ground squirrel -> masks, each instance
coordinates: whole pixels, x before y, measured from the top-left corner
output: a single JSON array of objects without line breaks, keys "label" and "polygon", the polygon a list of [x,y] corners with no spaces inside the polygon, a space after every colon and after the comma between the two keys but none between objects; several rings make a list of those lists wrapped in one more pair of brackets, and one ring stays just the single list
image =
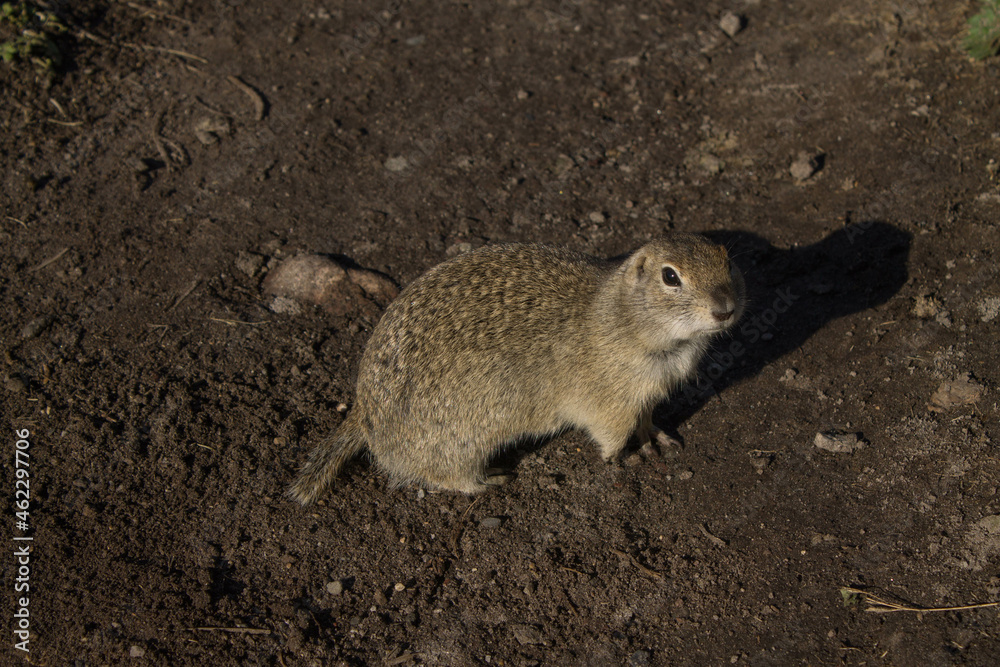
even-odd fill
[{"label": "ground squirrel", "polygon": [[652,409],[694,373],[712,337],[730,328],[742,314],[745,299],[743,278],[723,248],[696,234],[672,233],[650,242],[624,258],[606,260],[540,244],[489,245],[434,267],[403,290],[376,326],[360,364],[354,408],[333,437],[314,450],[288,495],[309,505],[329,486],[347,460],[366,448],[397,484],[417,482],[429,488],[474,493],[486,489],[488,460],[521,438],[545,436],[573,426],[586,430],[599,446],[604,460],[616,458],[634,432],[643,444],[653,436]]}]

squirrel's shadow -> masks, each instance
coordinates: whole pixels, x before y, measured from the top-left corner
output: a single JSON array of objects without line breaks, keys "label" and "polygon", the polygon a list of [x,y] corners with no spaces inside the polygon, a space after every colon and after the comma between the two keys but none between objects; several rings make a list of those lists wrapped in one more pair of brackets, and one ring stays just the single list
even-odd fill
[{"label": "squirrel's shadow", "polygon": [[812,245],[781,249],[755,234],[747,232],[708,232],[706,236],[727,248],[745,277],[747,285],[747,310],[730,334],[715,342],[700,367],[698,378],[677,392],[662,405],[656,417],[671,431],[697,411],[711,397],[733,384],[757,375],[763,368],[801,346],[816,332],[835,319],[874,307],[887,301],[898,292],[908,279],[907,266],[912,235],[884,222],[873,221],[848,225]]}]

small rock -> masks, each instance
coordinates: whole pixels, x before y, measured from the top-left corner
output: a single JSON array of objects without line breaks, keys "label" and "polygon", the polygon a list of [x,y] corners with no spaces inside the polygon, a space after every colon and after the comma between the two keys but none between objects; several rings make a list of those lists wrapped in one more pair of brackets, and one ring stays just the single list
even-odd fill
[{"label": "small rock", "polygon": [[970,375],[966,373],[954,381],[942,383],[933,395],[928,403],[928,409],[933,412],[941,412],[948,409],[976,403],[981,397],[984,392],[984,387],[971,379]]},{"label": "small rock", "polygon": [[394,586],[394,591],[399,592],[405,591],[407,589],[406,588],[405,584],[401,583],[396,583]]},{"label": "small rock", "polygon": [[559,486],[559,481],[554,475],[542,475],[538,477],[537,483],[542,490],[557,490]]},{"label": "small rock", "polygon": [[221,136],[230,134],[230,125],[228,119],[220,117],[206,117],[198,121],[193,130],[198,140],[204,145],[211,145],[217,143]]},{"label": "small rock", "polygon": [[406,39],[405,42],[408,46],[420,46],[426,42],[426,35],[416,35]]},{"label": "small rock", "polygon": [[558,177],[563,175],[575,166],[574,160],[566,154],[561,154],[557,157],[553,167],[553,171]]},{"label": "small rock", "polygon": [[604,214],[598,211],[594,211],[589,214],[588,218],[590,222],[598,225],[602,224],[607,220]]},{"label": "small rock", "polygon": [[337,596],[341,595],[343,591],[343,584],[339,579],[334,581],[330,582],[326,585],[326,591],[332,595]]},{"label": "small rock", "polygon": [[145,649],[141,647],[136,645],[132,645],[129,650],[129,656],[132,658],[139,658],[144,657],[145,653]]},{"label": "small rock", "polygon": [[236,268],[243,273],[252,278],[257,275],[264,265],[265,257],[244,251],[239,251],[235,263]]},{"label": "small rock", "polygon": [[794,179],[799,182],[805,181],[819,171],[822,165],[822,160],[821,156],[813,156],[805,152],[800,152],[797,158],[792,164],[789,170]]},{"label": "small rock", "polygon": [[386,605],[388,603],[388,599],[384,593],[380,590],[377,590],[374,595],[374,600],[377,605],[382,606]]},{"label": "small rock", "polygon": [[983,322],[989,322],[997,318],[1000,313],[1000,297],[988,297],[979,302],[978,307]]},{"label": "small rock", "polygon": [[629,667],[641,667],[649,664],[651,655],[649,651],[643,650],[637,650],[629,656]]},{"label": "small rock", "polygon": [[932,295],[925,294],[915,297],[912,310],[913,314],[922,319],[934,319],[942,310],[942,306],[939,300]]},{"label": "small rock", "polygon": [[7,376],[4,380],[5,389],[11,393],[23,393],[27,388],[24,382],[19,377]]},{"label": "small rock", "polygon": [[276,296],[272,301],[269,308],[272,312],[279,314],[292,315],[296,315],[300,314],[302,310],[300,305],[295,300],[280,296]]},{"label": "small rock", "polygon": [[625,458],[623,462],[626,466],[630,467],[634,467],[639,465],[643,462],[643,458],[638,452],[634,452]]},{"label": "small rock", "polygon": [[988,533],[1000,535],[1000,515],[993,515],[982,518],[977,524]]},{"label": "small rock", "polygon": [[21,332],[22,338],[26,340],[32,339],[38,335],[50,325],[54,319],[51,315],[47,315],[34,319],[24,326]]},{"label": "small rock", "polygon": [[733,12],[726,12],[721,18],[719,22],[720,29],[730,37],[735,37],[735,35],[742,31],[745,25],[744,18]]},{"label": "small rock", "polygon": [[720,173],[723,168],[723,163],[721,159],[714,155],[710,154],[706,154],[701,156],[698,163],[700,168],[706,173],[712,175]]},{"label": "small rock", "polygon": [[847,433],[840,431],[833,430],[829,431],[817,433],[814,439],[814,444],[817,448],[834,453],[851,453],[863,447],[864,443],[858,433]]},{"label": "small rock", "polygon": [[530,94],[527,90],[519,89],[516,94],[516,99],[520,101],[527,100],[530,96]]},{"label": "small rock", "polygon": [[152,170],[152,161],[148,159],[140,158],[136,156],[131,156],[126,161],[126,165],[132,169],[137,174],[145,174]]},{"label": "small rock", "polygon": [[685,481],[693,478],[693,471],[689,470],[685,470],[678,473],[677,478],[679,480]]},{"label": "small rock", "polygon": [[544,644],[545,641],[540,632],[536,627],[525,624],[512,624],[511,630],[516,640],[522,645],[537,645]]},{"label": "small rock", "polygon": [[402,156],[390,157],[385,162],[385,168],[391,172],[397,173],[405,170],[408,166],[408,160]]},{"label": "small rock", "polygon": [[456,242],[448,247],[445,251],[446,256],[452,257],[471,252],[474,248],[473,244],[469,242]]},{"label": "small rock", "polygon": [[[351,313],[364,312],[371,315],[378,315],[376,306],[385,307],[398,293],[398,289],[390,279],[376,272],[352,267],[318,255],[301,255],[281,262],[269,272],[263,283],[264,291],[274,295],[318,305],[332,315],[341,316]],[[272,306],[287,307],[283,302],[278,304],[276,299]]]},{"label": "small rock", "polygon": [[492,529],[501,526],[501,519],[497,517],[489,517],[491,518],[486,518],[480,521],[480,527]]}]

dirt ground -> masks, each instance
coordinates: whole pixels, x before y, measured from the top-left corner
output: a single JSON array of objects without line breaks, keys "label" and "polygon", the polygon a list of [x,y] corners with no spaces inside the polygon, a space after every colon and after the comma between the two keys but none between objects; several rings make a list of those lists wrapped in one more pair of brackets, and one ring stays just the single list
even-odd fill
[{"label": "dirt ground", "polygon": [[[874,598],[923,609],[1000,602],[1000,373],[996,352],[1000,337],[1000,61],[972,62],[958,46],[974,2],[536,1],[149,0],[50,2],[70,31],[56,39],[66,59],[50,82],[26,65],[0,67],[2,369],[0,379],[6,531],[4,665],[991,665],[1000,653],[998,607],[868,613]],[[705,232],[730,246],[747,277],[751,304],[739,328],[715,347],[698,381],[659,409],[657,421],[682,441],[680,449],[606,465],[583,433],[572,432],[514,452],[515,481],[475,498],[392,488],[367,460],[352,463],[321,503],[304,510],[282,496],[311,448],[334,431],[350,404],[359,358],[379,313],[368,307],[340,316],[267,296],[261,281],[280,261],[304,252],[339,256],[405,284],[455,253],[493,241],[544,241],[603,256],[620,255],[667,229]],[[30,511],[17,515],[17,431],[29,430]],[[16,648],[23,608],[29,612],[29,654]],[[732,37],[719,27],[730,10],[744,19]],[[26,575],[13,552],[30,545]]]}]

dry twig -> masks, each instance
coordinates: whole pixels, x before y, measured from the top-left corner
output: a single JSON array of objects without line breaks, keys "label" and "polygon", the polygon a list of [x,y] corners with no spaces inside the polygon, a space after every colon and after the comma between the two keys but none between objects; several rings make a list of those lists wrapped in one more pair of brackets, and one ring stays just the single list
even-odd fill
[{"label": "dry twig", "polygon": [[900,604],[884,600],[866,591],[849,587],[842,587],[841,594],[846,598],[850,595],[858,595],[864,597],[869,606],[864,611],[872,613],[889,613],[903,611],[922,613],[938,612],[959,611],[1000,606],[1000,602],[996,602],[944,607],[922,607]]},{"label": "dry twig", "polygon": [[36,272],[52,264],[58,260],[71,249],[67,247],[68,248],[64,248],[55,255],[44,261],[40,264],[32,269],[30,269],[30,272]]},{"label": "dry twig", "polygon": [[264,98],[257,91],[237,77],[233,75],[226,78],[233,85],[250,97],[254,106],[256,116],[255,120],[259,121],[263,119],[266,108],[266,104]]},{"label": "dry twig", "polygon": [[627,558],[632,564],[644,574],[663,582],[666,578],[662,574],[644,566],[633,556],[617,549],[611,548],[610,550],[617,555]]},{"label": "dry twig", "polygon": [[193,627],[187,629],[194,631],[221,632],[239,634],[247,634],[260,635],[271,634],[271,631],[267,629],[243,627]]}]

